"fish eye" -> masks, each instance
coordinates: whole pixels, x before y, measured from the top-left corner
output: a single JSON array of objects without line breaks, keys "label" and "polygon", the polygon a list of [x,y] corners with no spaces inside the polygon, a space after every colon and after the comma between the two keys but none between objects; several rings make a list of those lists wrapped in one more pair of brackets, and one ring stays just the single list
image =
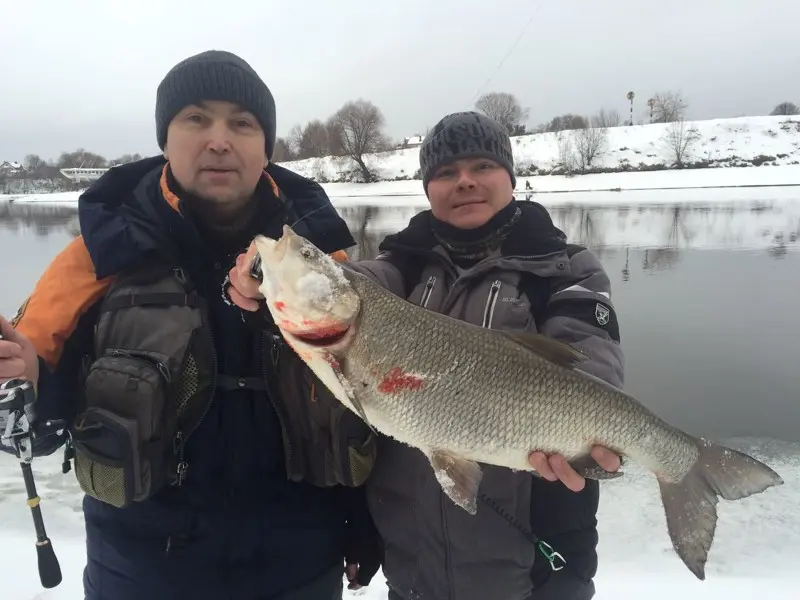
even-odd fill
[{"label": "fish eye", "polygon": [[305,246],[300,249],[300,253],[303,258],[310,259],[313,257],[313,252],[311,249],[306,246]]}]

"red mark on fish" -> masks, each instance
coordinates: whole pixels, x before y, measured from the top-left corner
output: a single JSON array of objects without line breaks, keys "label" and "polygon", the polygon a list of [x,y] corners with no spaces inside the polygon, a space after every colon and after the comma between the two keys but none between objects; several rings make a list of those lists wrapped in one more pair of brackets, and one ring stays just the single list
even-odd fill
[{"label": "red mark on fish", "polygon": [[425,386],[424,379],[418,376],[404,372],[400,367],[393,367],[389,372],[385,374],[382,380],[378,386],[378,390],[383,393],[396,393],[405,390],[418,390]]},{"label": "red mark on fish", "polygon": [[285,303],[281,301],[279,301],[274,303],[276,310],[281,311],[281,312],[285,310]]},{"label": "red mark on fish", "polygon": [[340,364],[338,360],[331,354],[326,354],[325,359],[326,361],[333,369],[338,370],[340,369]]}]

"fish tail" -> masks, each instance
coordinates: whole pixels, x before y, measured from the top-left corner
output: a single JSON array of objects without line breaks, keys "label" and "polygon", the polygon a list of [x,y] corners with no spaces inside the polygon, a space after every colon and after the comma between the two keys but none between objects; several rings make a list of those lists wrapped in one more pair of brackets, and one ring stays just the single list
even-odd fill
[{"label": "fish tail", "polygon": [[705,565],[714,536],[717,520],[717,504],[719,496],[726,500],[739,500],[764,491],[769,488],[783,483],[782,478],[768,466],[741,452],[697,438],[698,460],[680,482],[671,482],[658,479],[667,522],[668,531],[674,548],[679,557],[694,575],[701,580],[705,580]]}]

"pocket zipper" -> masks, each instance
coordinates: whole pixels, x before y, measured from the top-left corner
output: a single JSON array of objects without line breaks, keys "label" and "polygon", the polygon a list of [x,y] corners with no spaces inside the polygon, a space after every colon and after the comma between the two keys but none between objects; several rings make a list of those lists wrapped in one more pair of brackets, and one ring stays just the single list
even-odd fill
[{"label": "pocket zipper", "polygon": [[491,326],[501,284],[501,280],[495,280],[492,284],[490,288],[484,313],[482,327],[487,328],[491,328]]},{"label": "pocket zipper", "polygon": [[424,308],[426,307],[430,299],[434,287],[437,279],[435,276],[430,276],[427,281],[420,301],[420,305]]},{"label": "pocket zipper", "polygon": [[107,352],[107,356],[122,358],[126,358],[150,365],[151,366],[155,366],[168,385],[172,383],[172,378],[168,368],[161,362],[146,356],[145,355],[135,354],[129,351],[118,349],[112,349]]}]

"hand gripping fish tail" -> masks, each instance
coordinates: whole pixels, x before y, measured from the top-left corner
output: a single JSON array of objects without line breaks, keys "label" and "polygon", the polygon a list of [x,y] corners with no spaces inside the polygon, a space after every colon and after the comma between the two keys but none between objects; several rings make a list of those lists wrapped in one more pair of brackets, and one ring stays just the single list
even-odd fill
[{"label": "hand gripping fish tail", "polygon": [[705,580],[705,567],[716,529],[718,499],[740,500],[784,483],[780,476],[766,465],[741,452],[698,439],[670,425],[630,395],[579,368],[587,356],[568,345],[537,333],[506,332],[473,325],[413,304],[382,287],[366,268],[338,263],[286,226],[280,239],[256,238],[262,274],[260,290],[282,335],[334,396],[375,430],[421,451],[427,458],[443,493],[471,515],[477,513],[482,473],[480,463],[533,472],[528,457],[532,451],[562,455],[586,477],[597,479],[619,478],[620,474],[603,472],[589,455],[593,445],[603,446],[646,467],[658,479],[669,537],[677,555],[696,578]]},{"label": "hand gripping fish tail", "polygon": [[12,450],[20,462],[22,473],[27,495],[27,503],[31,510],[36,534],[36,548],[39,574],[41,584],[46,590],[58,586],[62,580],[60,566],[45,528],[38,495],[32,470],[33,446],[35,416],[33,411],[36,393],[31,382],[19,379],[13,379],[0,384],[0,423],[2,427],[0,434],[0,444]]}]

